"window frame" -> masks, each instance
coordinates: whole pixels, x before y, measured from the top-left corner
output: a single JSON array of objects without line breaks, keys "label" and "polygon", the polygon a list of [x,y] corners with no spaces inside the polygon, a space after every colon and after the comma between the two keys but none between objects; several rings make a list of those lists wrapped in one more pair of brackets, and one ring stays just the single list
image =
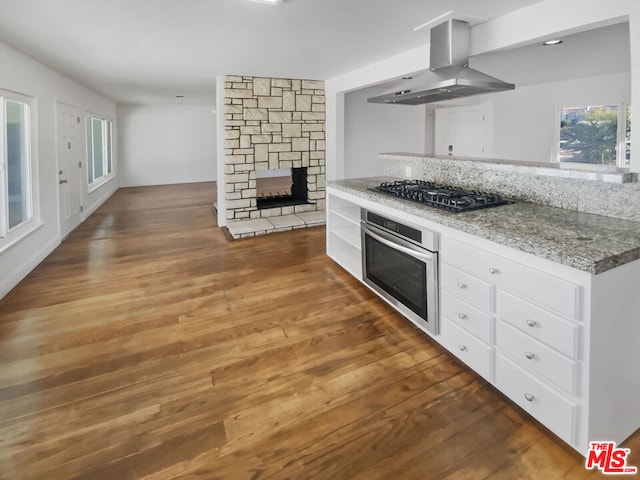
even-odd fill
[{"label": "window frame", "polygon": [[570,108],[569,106],[557,105],[555,109],[554,130],[554,143],[555,147],[553,157],[554,163],[562,163],[573,164],[578,168],[587,166],[591,169],[598,170],[610,170],[613,168],[624,168],[628,169],[630,165],[626,159],[626,147],[627,109],[632,106],[627,102],[619,101],[621,102],[595,102],[596,104],[588,106],[616,106],[617,110],[617,122],[616,143],[615,147],[616,153],[616,164],[599,164],[583,162],[561,162],[560,158],[561,152],[560,146],[561,128],[562,110],[566,108]]},{"label": "window frame", "polygon": [[[0,235],[0,251],[4,250],[29,234],[41,225],[39,203],[37,151],[37,130],[36,126],[37,112],[37,99],[28,95],[3,89],[0,89]],[[6,106],[7,101],[21,104],[25,106],[25,150],[26,154],[25,169],[27,176],[26,184],[27,192],[26,198],[27,204],[27,219],[12,227],[9,226],[8,169],[8,158]]]},{"label": "window frame", "polygon": [[[115,163],[113,160],[113,119],[106,116],[87,112],[85,116],[85,162],[87,170],[87,174],[86,178],[88,187],[88,193],[94,191],[115,176]],[[102,145],[102,169],[103,175],[95,178],[95,165],[94,161],[95,155],[95,148],[93,130],[93,123],[95,119],[101,123]],[[91,140],[91,158],[89,158],[89,137]],[[91,136],[89,136],[89,125],[91,128]]]}]

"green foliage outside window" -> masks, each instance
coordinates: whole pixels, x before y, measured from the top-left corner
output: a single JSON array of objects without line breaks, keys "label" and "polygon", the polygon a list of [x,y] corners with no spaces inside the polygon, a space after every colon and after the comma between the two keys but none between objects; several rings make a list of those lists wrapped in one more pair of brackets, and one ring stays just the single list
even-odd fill
[{"label": "green foliage outside window", "polygon": [[[561,125],[561,154],[565,161],[599,164],[616,164],[617,124],[618,116],[617,107],[602,106],[604,107],[587,107],[580,112],[575,109],[563,109],[563,117]],[[627,122],[628,129],[631,122]]]}]

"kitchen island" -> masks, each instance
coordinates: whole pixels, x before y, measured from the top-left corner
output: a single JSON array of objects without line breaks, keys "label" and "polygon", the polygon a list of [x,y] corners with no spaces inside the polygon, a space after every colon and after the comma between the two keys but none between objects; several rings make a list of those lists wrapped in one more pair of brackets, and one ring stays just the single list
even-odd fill
[{"label": "kitchen island", "polygon": [[640,299],[636,287],[640,272],[640,222],[521,201],[493,208],[454,214],[368,190],[384,181],[394,181],[396,176],[330,181],[327,186],[327,254],[358,279],[363,280],[361,253],[360,212],[365,209],[406,224],[429,229],[439,235],[439,333],[435,335],[421,329],[584,456],[591,441],[623,441],[640,426],[640,379],[637,374],[640,363],[636,353],[640,340]]}]

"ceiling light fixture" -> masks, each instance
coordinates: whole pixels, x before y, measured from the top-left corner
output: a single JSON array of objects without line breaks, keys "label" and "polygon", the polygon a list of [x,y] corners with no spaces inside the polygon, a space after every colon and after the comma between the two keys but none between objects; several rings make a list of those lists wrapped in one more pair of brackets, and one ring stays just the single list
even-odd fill
[{"label": "ceiling light fixture", "polygon": [[252,0],[252,1],[265,4],[272,5],[274,6],[279,4],[284,0]]},{"label": "ceiling light fixture", "polygon": [[555,40],[550,40],[543,42],[542,46],[552,46],[561,44],[563,41],[559,39],[553,39]]}]

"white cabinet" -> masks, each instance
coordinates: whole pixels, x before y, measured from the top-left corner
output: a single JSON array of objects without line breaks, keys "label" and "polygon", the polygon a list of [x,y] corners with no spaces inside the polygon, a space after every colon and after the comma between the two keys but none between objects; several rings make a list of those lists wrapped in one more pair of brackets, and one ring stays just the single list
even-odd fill
[{"label": "white cabinet", "polygon": [[493,341],[493,329],[494,321],[493,314],[482,310],[474,306],[460,298],[452,294],[447,290],[442,289],[440,296],[440,306],[441,316],[453,320],[460,326],[485,343],[490,345]]},{"label": "white cabinet", "polygon": [[327,196],[327,254],[335,261],[358,279],[362,280],[361,247],[360,218],[360,207],[356,204],[334,195]]},{"label": "white cabinet", "polygon": [[452,353],[489,381],[493,381],[494,376],[493,369],[494,356],[493,339],[494,321],[493,314],[495,299],[495,286],[489,283],[441,261],[440,268],[440,295],[441,303],[440,328],[441,334],[438,340]]},{"label": "white cabinet", "polygon": [[497,303],[500,305],[501,321],[512,326],[532,337],[548,345],[571,358],[577,358],[577,350],[579,328],[577,324],[566,320],[538,306],[501,289],[498,293]]},{"label": "white cabinet", "polygon": [[[635,285],[640,277],[640,261],[632,262],[598,275],[583,272],[459,232],[442,234],[440,257],[445,281],[441,284],[443,302],[442,321],[460,323],[454,312],[466,307],[465,320],[474,319],[476,324],[465,330],[492,349],[494,370],[487,375],[486,369],[477,370],[484,378],[492,378],[495,386],[575,449],[585,456],[590,441],[613,440],[619,443],[640,427],[640,376],[636,373],[640,367],[640,360],[635,353],[640,342],[640,300]],[[449,294],[467,303],[451,313]],[[487,315],[493,315],[493,339],[487,342]],[[473,362],[466,362],[473,369]]]},{"label": "white cabinet", "polygon": [[577,373],[577,362],[530,336],[514,328],[500,320],[497,325],[496,345],[500,351],[514,359],[518,363],[545,381],[551,382],[555,386],[573,395],[576,391]]},{"label": "white cabinet", "polygon": [[525,298],[532,298],[534,302],[569,318],[578,318],[578,300],[579,286],[562,278],[511,260],[486,250],[475,247],[453,239],[446,239],[446,263],[460,267],[479,278],[499,286],[507,288],[512,292]]},{"label": "white cabinet", "polygon": [[[491,251],[445,236],[441,240],[442,295],[446,306],[450,294],[454,295],[458,302],[469,302],[458,306],[458,310],[480,308],[475,314],[461,313],[468,322],[467,331],[490,347],[495,369],[487,374],[486,370],[478,371],[483,377],[494,380],[496,386],[529,413],[547,426],[569,444],[575,445],[578,412],[583,401],[577,393],[580,367],[577,354],[580,349],[579,327],[580,297],[581,286],[572,281],[499,255],[500,248]],[[494,336],[486,336],[486,315],[492,315]],[[442,321],[447,322],[456,317],[446,307],[442,312]]]},{"label": "white cabinet", "polygon": [[640,259],[596,275],[575,269],[438,224],[436,216],[430,221],[348,193],[328,188],[327,252],[329,256],[362,281],[360,234],[360,207],[410,221],[440,234],[440,334],[432,337],[584,456],[591,441],[613,441],[620,443],[640,427],[640,357],[637,353],[640,342],[640,297],[637,286],[640,275]]},{"label": "white cabinet", "polygon": [[569,444],[574,445],[575,441],[575,430],[577,406],[572,401],[561,395],[555,390],[524,369],[520,368],[504,356],[498,353],[496,365],[496,385],[501,390],[521,407],[528,412]]},{"label": "white cabinet", "polygon": [[438,338],[439,342],[448,350],[474,370],[490,382],[493,380],[493,348],[454,322],[443,316],[440,326],[440,334]]},{"label": "white cabinet", "polygon": [[480,279],[459,269],[442,262],[440,270],[441,272],[441,287],[443,291],[448,291],[471,303],[484,310],[493,310],[494,296],[494,285]]}]

